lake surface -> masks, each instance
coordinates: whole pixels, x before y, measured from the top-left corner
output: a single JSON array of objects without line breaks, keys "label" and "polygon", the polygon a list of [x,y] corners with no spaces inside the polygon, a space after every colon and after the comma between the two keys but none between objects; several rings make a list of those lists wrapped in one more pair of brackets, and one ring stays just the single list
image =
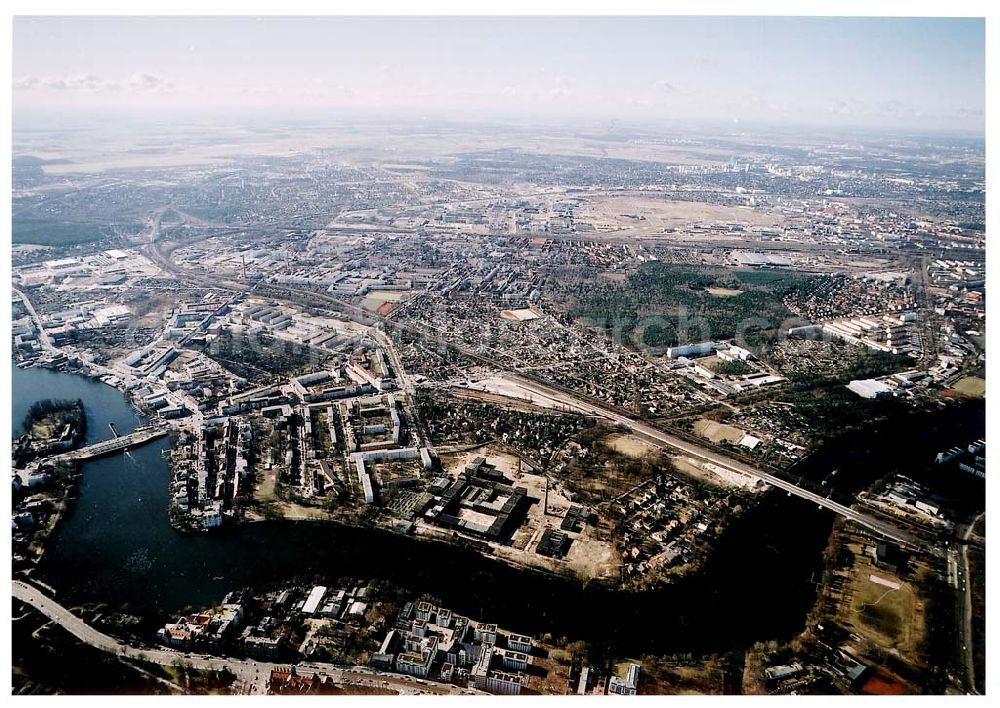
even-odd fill
[{"label": "lake surface", "polygon": [[[97,601],[166,618],[184,608],[216,604],[228,590],[246,586],[261,590],[289,581],[344,577],[386,579],[414,593],[429,593],[458,612],[528,634],[546,633],[601,642],[620,654],[636,656],[646,652],[721,652],[773,638],[789,638],[801,630],[816,593],[810,578],[821,570],[821,555],[833,521],[833,514],[777,491],[735,522],[702,573],[664,589],[640,593],[619,592],[513,568],[468,550],[380,531],[309,522],[259,522],[212,535],[182,536],[170,528],[167,517],[169,469],[162,454],[169,442],[161,440],[125,454],[84,463],[76,501],[53,538],[38,571],[39,577],[56,588],[63,602]],[[120,393],[102,383],[59,372],[14,368],[15,426],[34,399],[82,397],[88,416],[88,443],[111,436],[106,423],[112,419],[123,433],[141,422]]]},{"label": "lake surface", "polygon": [[95,379],[42,368],[22,368],[12,365],[12,422],[14,436],[24,432],[22,423],[32,403],[46,399],[83,399],[88,420],[84,444],[88,445],[113,437],[108,424],[113,422],[121,434],[125,434],[141,424],[141,418],[132,407],[127,404],[121,392]]}]

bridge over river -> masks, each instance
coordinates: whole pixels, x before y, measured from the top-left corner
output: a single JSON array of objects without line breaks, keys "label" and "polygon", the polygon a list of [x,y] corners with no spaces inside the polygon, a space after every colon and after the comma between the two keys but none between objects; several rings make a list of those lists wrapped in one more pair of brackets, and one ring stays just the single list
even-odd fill
[{"label": "bridge over river", "polygon": [[130,433],[74,450],[33,461],[27,468],[15,471],[22,477],[22,482],[27,483],[29,475],[37,471],[42,464],[49,464],[68,461],[85,461],[142,445],[152,440],[168,434],[170,426],[163,424],[138,427]]},{"label": "bridge over river", "polygon": [[123,435],[82,448],[44,459],[51,462],[75,460],[82,461],[138,446],[165,435],[169,432],[169,425],[153,425],[137,428],[128,434]]}]

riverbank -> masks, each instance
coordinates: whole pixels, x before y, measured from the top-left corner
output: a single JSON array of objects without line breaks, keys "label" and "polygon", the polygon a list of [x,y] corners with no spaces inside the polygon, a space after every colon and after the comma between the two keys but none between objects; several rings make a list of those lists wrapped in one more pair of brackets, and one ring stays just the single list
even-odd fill
[{"label": "riverbank", "polygon": [[[264,522],[248,524],[231,533],[180,535],[171,529],[167,518],[170,472],[162,454],[167,442],[160,440],[121,456],[101,458],[82,464],[77,501],[62,522],[35,576],[60,591],[60,601],[75,603],[101,602],[111,607],[166,620],[188,606],[206,606],[235,587],[274,588],[296,577],[321,584],[324,578],[347,576],[386,579],[396,585],[438,597],[444,603],[473,618],[487,617],[522,633],[589,638],[624,655],[679,652],[708,653],[742,648],[762,639],[789,637],[800,631],[816,590],[808,578],[819,569],[833,515],[798,499],[771,491],[735,521],[701,571],[664,588],[640,592],[623,591],[513,566],[451,543],[415,538],[383,530],[318,522]],[[49,381],[22,382],[20,389],[51,395],[46,386],[62,391],[78,386],[95,417],[88,429],[106,429],[111,418],[123,433],[141,422],[116,391],[92,380],[30,369],[20,371]]]},{"label": "riverbank", "polygon": [[45,399],[32,403],[21,425],[23,434],[14,440],[12,457],[15,468],[22,467],[37,458],[46,457],[76,449],[79,445],[86,429],[86,417],[81,400]]},{"label": "riverbank", "polygon": [[[47,541],[57,530],[61,521],[73,506],[79,474],[76,470],[60,477],[38,493],[30,495],[24,494],[18,495],[21,499],[15,503],[14,511],[16,516],[19,512],[23,513],[33,504],[51,504],[51,512],[46,513],[44,526],[32,529],[33,533],[26,549],[30,556],[22,556],[15,554],[12,558],[12,569],[23,571],[28,575],[40,563],[47,549]],[[34,517],[36,526],[41,515],[36,513]]]},{"label": "riverbank", "polygon": [[119,377],[105,373],[85,360],[79,359],[73,359],[77,366],[70,366],[65,362],[56,363],[44,358],[37,358],[26,361],[14,361],[15,369],[26,370],[39,370],[79,377],[84,379],[102,383],[119,393],[129,406],[138,415],[144,417],[148,414],[139,401],[134,398],[131,391]]}]

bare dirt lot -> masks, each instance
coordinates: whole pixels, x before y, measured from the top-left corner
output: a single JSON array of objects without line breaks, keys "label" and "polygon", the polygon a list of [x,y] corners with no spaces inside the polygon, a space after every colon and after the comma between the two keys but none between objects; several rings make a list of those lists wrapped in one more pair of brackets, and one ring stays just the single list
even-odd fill
[{"label": "bare dirt lot", "polygon": [[716,443],[725,441],[736,443],[745,435],[744,431],[733,426],[704,419],[700,419],[694,423],[695,432],[704,437]]},{"label": "bare dirt lot", "polygon": [[743,290],[717,287],[709,287],[704,290],[709,294],[716,297],[733,297],[742,294]]},{"label": "bare dirt lot", "polygon": [[657,448],[651,444],[634,435],[628,434],[616,434],[608,437],[605,441],[607,445],[616,451],[622,454],[635,459],[640,459],[648,454],[657,450]]},{"label": "bare dirt lot", "polygon": [[401,291],[375,290],[368,293],[366,299],[370,299],[379,302],[397,302],[403,299],[410,294],[410,291]]},{"label": "bare dirt lot", "polygon": [[598,231],[636,230],[646,233],[661,233],[666,229],[679,228],[693,224],[718,221],[739,222],[753,226],[771,227],[782,223],[782,217],[757,210],[698,202],[673,201],[666,197],[635,194],[622,194],[590,198],[576,210],[576,221],[592,223]]},{"label": "bare dirt lot", "polygon": [[758,479],[722,468],[718,466],[701,463],[694,459],[682,456],[671,458],[679,474],[696,479],[716,487],[741,487],[750,488],[754,487]]}]

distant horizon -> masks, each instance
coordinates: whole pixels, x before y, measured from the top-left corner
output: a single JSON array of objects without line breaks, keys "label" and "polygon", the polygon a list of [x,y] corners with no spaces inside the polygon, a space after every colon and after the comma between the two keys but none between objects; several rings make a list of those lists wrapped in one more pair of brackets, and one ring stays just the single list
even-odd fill
[{"label": "distant horizon", "polygon": [[288,116],[287,120],[448,119],[457,122],[595,123],[602,121],[661,126],[713,125],[879,131],[913,135],[985,135],[985,20],[973,18],[701,17],[53,17],[13,18],[13,123],[56,114],[72,119],[115,115],[147,121],[150,116],[185,121],[242,117],[258,121]]},{"label": "distant horizon", "polygon": [[659,119],[646,117],[580,116],[559,116],[524,112],[492,115],[418,114],[375,112],[360,110],[289,114],[274,110],[194,112],[152,119],[147,111],[130,112],[117,109],[83,110],[70,114],[56,109],[32,108],[12,111],[12,130],[14,134],[51,130],[68,130],[81,131],[109,129],[113,126],[135,126],[137,135],[162,133],[172,127],[187,129],[201,125],[223,124],[230,129],[255,129],[299,126],[314,130],[351,125],[422,125],[461,128],[497,128],[530,130],[560,128],[611,134],[628,131],[655,134],[699,134],[706,130],[718,130],[720,135],[759,134],[770,132],[791,136],[806,131],[817,134],[869,137],[949,137],[985,142],[985,130],[969,129],[838,123],[775,122],[763,119],[734,122],[723,119]]}]

